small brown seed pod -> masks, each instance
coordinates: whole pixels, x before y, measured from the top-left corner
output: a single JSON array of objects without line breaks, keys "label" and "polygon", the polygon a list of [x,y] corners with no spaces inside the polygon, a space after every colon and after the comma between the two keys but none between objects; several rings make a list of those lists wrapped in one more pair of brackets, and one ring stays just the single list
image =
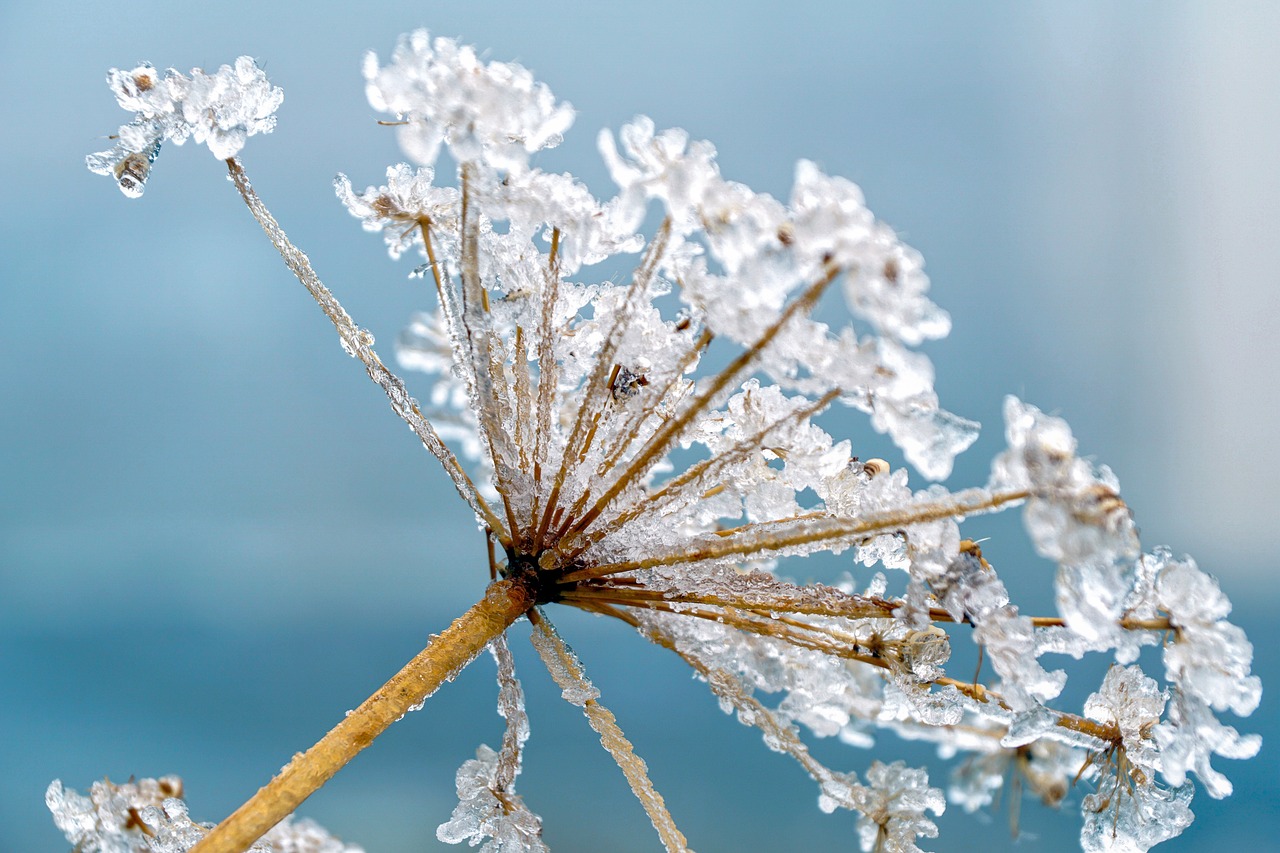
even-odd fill
[{"label": "small brown seed pod", "polygon": [[886,474],[890,471],[890,466],[888,462],[879,458],[873,458],[866,461],[862,466],[865,474],[869,477],[873,477]]}]

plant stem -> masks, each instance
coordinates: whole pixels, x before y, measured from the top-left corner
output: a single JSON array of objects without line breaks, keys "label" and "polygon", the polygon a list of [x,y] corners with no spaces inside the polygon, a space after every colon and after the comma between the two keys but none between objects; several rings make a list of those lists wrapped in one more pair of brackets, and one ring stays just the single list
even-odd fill
[{"label": "plant stem", "polygon": [[241,853],[290,813],[392,724],[421,703],[445,681],[451,679],[521,615],[534,605],[534,594],[529,584],[518,579],[504,579],[489,585],[484,598],[457,619],[441,634],[433,637],[424,650],[307,751],[296,755],[274,778],[194,846],[191,853]]}]

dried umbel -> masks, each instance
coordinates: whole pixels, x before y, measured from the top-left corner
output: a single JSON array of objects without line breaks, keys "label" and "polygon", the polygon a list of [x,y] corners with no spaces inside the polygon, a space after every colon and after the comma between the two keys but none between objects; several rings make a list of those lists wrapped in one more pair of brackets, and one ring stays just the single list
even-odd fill
[{"label": "dried umbel", "polygon": [[[1252,713],[1261,695],[1247,639],[1225,619],[1230,607],[1212,578],[1162,549],[1145,555],[1114,474],[1079,457],[1068,425],[1010,397],[1005,407],[1007,445],[985,486],[952,493],[937,484],[913,491],[906,467],[866,458],[817,423],[829,406],[861,409],[925,479],[944,479],[977,426],[940,408],[928,359],[913,347],[949,332],[949,317],[929,300],[920,257],[866,209],[859,188],[801,161],[786,203],[721,177],[712,146],[639,118],[599,142],[619,194],[601,202],[571,175],[542,172],[530,155],[559,141],[574,113],[520,66],[479,61],[473,49],[419,32],[403,38],[386,66],[371,54],[363,66],[371,104],[389,113],[411,163],[390,166],[384,185],[357,191],[344,175],[335,182],[340,199],[368,230],[382,233],[393,258],[416,253],[436,299],[399,340],[400,363],[432,375],[429,407],[413,399],[268,212],[234,156],[247,135],[270,128],[280,95],[246,58],[214,75],[112,71],[109,80],[123,107],[138,113],[115,149],[89,161],[137,196],[163,139],[208,141],[267,234],[391,404],[443,467],[489,540],[490,588],[480,601],[385,686],[191,850],[243,851],[385,728],[488,646],[499,663],[499,710],[508,725],[500,750],[483,746],[458,772],[459,805],[438,836],[495,851],[543,850],[540,820],[514,788],[529,727],[504,632],[521,616],[565,699],[581,708],[639,797],[667,850],[686,850],[686,841],[580,661],[551,625],[550,605],[572,606],[621,620],[689,663],[729,712],[761,730],[769,748],[791,755],[817,782],[822,810],[852,809],[863,850],[913,851],[947,801],[922,770],[874,761],[861,774],[830,769],[810,754],[801,732],[866,745],[878,729],[933,742],[958,759],[949,798],[969,809],[985,806],[1006,783],[1056,806],[1083,779],[1084,849],[1145,850],[1187,826],[1193,772],[1216,798],[1231,792],[1210,756],[1252,757],[1260,742],[1218,721],[1215,712]],[[1012,604],[995,566],[958,529],[963,518],[1020,505],[1037,552],[1057,563],[1057,616],[1030,617]],[[782,560],[825,550],[899,574],[896,593],[882,572],[863,590],[788,582]],[[1055,704],[1068,677],[1039,663],[1046,652],[1111,655],[1117,663],[1079,712]],[[995,677],[990,683],[948,674],[952,642],[968,633]],[[1164,647],[1163,686],[1136,665],[1142,646]],[[832,291],[841,295],[847,319],[833,326],[813,313]],[[457,183],[437,184],[437,156],[449,151]],[[623,257],[632,274],[610,279]]]}]

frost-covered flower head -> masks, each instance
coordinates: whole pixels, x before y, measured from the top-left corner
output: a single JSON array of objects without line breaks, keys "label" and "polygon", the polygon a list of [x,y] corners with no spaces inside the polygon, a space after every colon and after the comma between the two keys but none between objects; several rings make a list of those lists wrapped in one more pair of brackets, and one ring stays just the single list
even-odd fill
[{"label": "frost-covered flower head", "polygon": [[[1005,406],[1007,449],[996,458],[988,486],[953,492],[936,483],[915,485],[907,467],[868,457],[849,440],[831,436],[822,415],[835,405],[863,412],[925,480],[943,480],[978,426],[939,407],[930,360],[915,347],[949,332],[949,317],[930,300],[920,256],[873,216],[857,186],[801,160],[786,201],[721,177],[714,146],[639,117],[599,142],[618,194],[602,201],[572,175],[543,172],[530,158],[570,127],[573,112],[519,65],[481,62],[474,50],[420,31],[403,38],[385,67],[371,54],[364,65],[371,104],[395,115],[409,164],[388,167],[385,184],[357,192],[346,175],[335,181],[339,198],[368,231],[381,232],[393,259],[417,251],[428,304],[398,341],[401,364],[432,375],[428,406],[413,398],[265,208],[236,158],[227,165],[246,204],[399,415],[440,462],[489,542],[491,585],[483,602],[506,614],[483,622],[499,671],[499,708],[508,725],[501,750],[482,747],[457,773],[458,806],[437,837],[494,851],[541,851],[540,821],[514,789],[529,726],[503,632],[521,615],[532,623],[534,643],[566,700],[579,707],[624,772],[668,850],[687,850],[684,837],[574,651],[558,636],[543,605],[560,604],[619,619],[686,661],[722,704],[814,777],[821,809],[856,811],[863,850],[915,851],[945,803],[923,770],[874,761],[863,773],[831,770],[810,753],[801,732],[869,747],[878,731],[936,742],[943,754],[978,756],[953,796],[968,808],[991,799],[995,773],[1014,766],[1046,802],[1061,803],[1069,778],[1092,779],[1081,840],[1087,849],[1145,849],[1187,825],[1192,772],[1218,797],[1231,789],[1208,759],[1252,755],[1258,742],[1217,721],[1213,710],[1250,714],[1260,695],[1247,645],[1213,579],[1162,551],[1142,557],[1134,521],[1111,471],[1080,457],[1067,423],[1010,397]],[[279,93],[243,62],[212,77],[113,73],[120,102],[140,115],[123,152],[90,163],[111,172],[165,138],[204,137],[219,148],[269,125]],[[1020,505],[1037,550],[1058,564],[1056,616],[1021,613],[982,547],[960,534],[965,517]],[[1045,653],[1112,652],[1122,664],[1164,641],[1167,688],[1132,667],[1113,667],[1080,713],[1054,707],[1068,676],[1039,662]],[[900,575],[874,574],[865,585],[798,585],[783,577],[785,557],[837,553]],[[995,678],[949,674],[953,642],[966,633]],[[188,109],[198,102],[224,118],[206,125]],[[451,178],[436,160],[446,146],[453,161]]]},{"label": "frost-covered flower head", "polygon": [[547,85],[537,82],[528,70],[516,64],[480,61],[474,49],[447,38],[431,39],[427,30],[419,30],[401,39],[388,65],[380,66],[375,52],[368,53],[363,67],[369,101],[375,109],[393,114],[407,122],[399,131],[400,142],[410,157],[425,165],[434,163],[441,144],[446,143],[458,161],[485,159],[493,166],[518,172],[526,165],[529,153],[557,145],[575,117],[571,105],[556,102]]},{"label": "frost-covered flower head", "polygon": [[189,138],[206,145],[217,159],[236,157],[249,136],[274,130],[276,119],[275,112],[283,101],[283,90],[270,84],[251,56],[240,56],[232,66],[224,65],[211,75],[196,67],[186,76],[171,68],[162,75],[147,62],[127,71],[111,68],[107,80],[122,109],[135,113],[135,119],[119,128],[116,144],[111,150],[90,155],[86,162],[92,172],[115,177],[122,192],[131,197],[141,196],[151,167],[163,143],[169,140],[180,146]]}]

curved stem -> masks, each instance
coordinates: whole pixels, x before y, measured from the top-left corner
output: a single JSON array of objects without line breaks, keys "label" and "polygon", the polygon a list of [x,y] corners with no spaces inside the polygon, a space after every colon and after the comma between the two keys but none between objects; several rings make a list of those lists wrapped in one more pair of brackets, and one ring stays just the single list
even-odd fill
[{"label": "curved stem", "polygon": [[296,755],[274,778],[194,846],[191,853],[241,853],[290,813],[392,724],[424,700],[471,661],[493,640],[534,604],[534,594],[527,583],[515,578],[491,583],[484,598],[462,615],[392,678],[306,752]]}]

